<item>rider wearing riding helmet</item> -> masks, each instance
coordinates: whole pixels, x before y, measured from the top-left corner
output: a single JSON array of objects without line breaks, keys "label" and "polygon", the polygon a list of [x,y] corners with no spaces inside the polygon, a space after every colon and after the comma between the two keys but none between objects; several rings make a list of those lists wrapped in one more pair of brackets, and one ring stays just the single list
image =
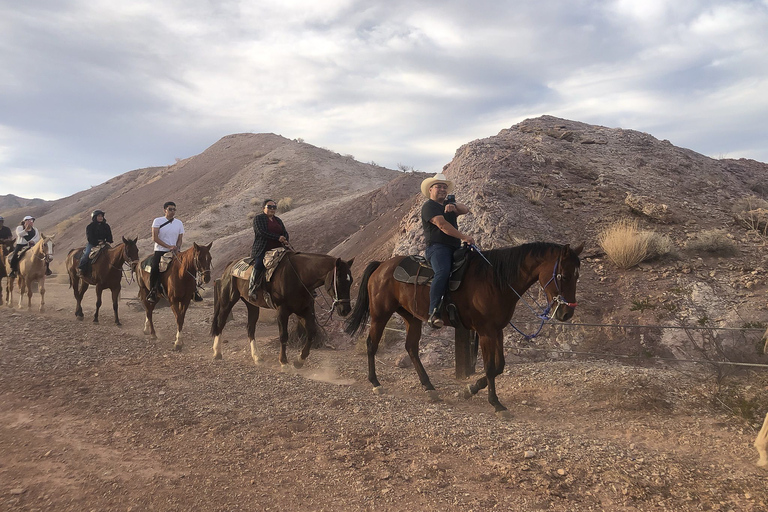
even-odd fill
[{"label": "rider wearing riding helmet", "polygon": [[[18,272],[19,252],[26,247],[31,247],[40,240],[40,232],[34,226],[35,218],[29,215],[24,217],[20,225],[15,228],[16,240],[10,265],[12,271],[9,277],[16,277]],[[46,261],[46,275],[50,275],[50,271],[47,266]]]},{"label": "rider wearing riding helmet", "polygon": [[93,211],[91,215],[92,221],[86,228],[86,232],[87,242],[82,256],[79,263],[78,272],[82,275],[86,270],[89,257],[91,250],[102,242],[113,243],[113,238],[111,230],[105,219],[105,212],[99,209]]}]

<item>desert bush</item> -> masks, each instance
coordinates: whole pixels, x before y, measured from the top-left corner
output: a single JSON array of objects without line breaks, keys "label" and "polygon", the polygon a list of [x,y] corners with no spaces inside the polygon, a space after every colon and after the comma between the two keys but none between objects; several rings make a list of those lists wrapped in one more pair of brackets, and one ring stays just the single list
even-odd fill
[{"label": "desert bush", "polygon": [[213,226],[212,222],[209,220],[205,220],[207,221],[203,221],[200,225],[201,228],[207,229]]},{"label": "desert bush", "polygon": [[252,198],[250,201],[250,205],[253,206],[257,206],[261,205],[261,200],[258,198]]},{"label": "desert bush", "polygon": [[543,189],[527,189],[526,196],[530,203],[538,205],[542,201],[546,194]]},{"label": "desert bush", "polygon": [[293,206],[293,199],[290,197],[285,197],[277,201],[278,212],[286,212],[291,210]]},{"label": "desert bush", "polygon": [[598,243],[612,262],[620,268],[625,269],[631,268],[646,259],[648,255],[648,245],[650,237],[639,230],[637,221],[629,219],[622,219],[603,229],[598,236]]},{"label": "desert bush", "polygon": [[252,220],[258,213],[254,211],[251,211],[247,213],[247,218],[248,220]]},{"label": "desert bush", "polygon": [[693,252],[704,252],[724,256],[732,256],[738,252],[736,244],[732,239],[728,238],[727,233],[723,230],[717,228],[712,230],[706,230],[699,233],[692,239],[687,242],[686,249]]},{"label": "desert bush", "polygon": [[201,201],[202,203],[207,205],[208,204],[211,202],[211,198],[210,196],[206,196],[201,199]]}]

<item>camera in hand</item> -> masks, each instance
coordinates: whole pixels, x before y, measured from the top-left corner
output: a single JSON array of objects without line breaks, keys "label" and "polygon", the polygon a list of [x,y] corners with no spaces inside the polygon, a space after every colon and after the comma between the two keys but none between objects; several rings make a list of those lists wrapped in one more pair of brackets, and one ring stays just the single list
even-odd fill
[{"label": "camera in hand", "polygon": [[456,202],[455,195],[451,194],[448,194],[445,199],[444,204],[455,204]]}]

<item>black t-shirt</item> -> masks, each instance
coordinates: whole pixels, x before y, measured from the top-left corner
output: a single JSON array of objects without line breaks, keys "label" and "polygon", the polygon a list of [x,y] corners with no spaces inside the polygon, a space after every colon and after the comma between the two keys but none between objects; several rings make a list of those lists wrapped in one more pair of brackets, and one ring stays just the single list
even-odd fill
[{"label": "black t-shirt", "polygon": [[421,214],[422,224],[427,245],[439,243],[455,247],[460,247],[461,243],[459,239],[444,233],[434,224],[429,221],[437,216],[443,216],[447,222],[458,230],[457,220],[457,216],[455,212],[445,212],[445,206],[433,200],[429,199],[422,207]]}]

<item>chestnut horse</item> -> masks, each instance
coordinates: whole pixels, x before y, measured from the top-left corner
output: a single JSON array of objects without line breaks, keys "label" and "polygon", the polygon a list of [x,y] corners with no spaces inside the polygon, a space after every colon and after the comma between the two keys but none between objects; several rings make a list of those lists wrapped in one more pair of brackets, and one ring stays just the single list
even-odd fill
[{"label": "chestnut horse", "polygon": [[[472,251],[461,285],[457,290],[450,293],[450,299],[456,305],[462,323],[468,328],[477,332],[484,362],[485,375],[467,389],[464,396],[468,398],[487,386],[489,402],[499,415],[506,416],[508,411],[499,401],[496,393],[495,378],[502,373],[505,365],[503,341],[503,329],[510,321],[520,296],[538,281],[545,292],[554,318],[563,321],[570,319],[574,313],[576,286],[580,264],[578,256],[584,245],[572,249],[567,245],[537,242],[514,247],[491,250],[483,253],[483,257]],[[402,283],[393,279],[393,272],[405,257],[399,256],[383,262],[373,261],[366,268],[361,283],[357,302],[346,326],[347,333],[354,334],[363,328],[370,316],[370,331],[367,339],[368,377],[376,393],[381,393],[381,386],[376,376],[375,357],[387,321],[396,312],[404,319],[406,326],[405,346],[424,389],[435,399],[436,392],[419,358],[419,346],[422,324],[428,317],[429,286]],[[450,326],[450,319],[443,314],[444,323]]]},{"label": "chestnut horse", "polygon": [[[347,261],[328,255],[288,251],[276,269],[267,287],[278,313],[278,323],[281,346],[279,361],[284,366],[288,364],[286,349],[288,337],[288,319],[292,313],[305,320],[307,338],[300,355],[293,363],[296,368],[301,368],[308,356],[317,331],[315,316],[313,290],[323,285],[333,300],[331,310],[344,317],[350,313],[350,291],[352,280],[350,268],[355,258]],[[221,359],[221,335],[233,306],[240,300],[246,304],[248,315],[247,333],[254,362],[258,364],[260,360],[255,343],[255,327],[259,317],[260,307],[267,307],[260,289],[256,302],[249,297],[249,281],[231,275],[231,268],[236,261],[227,265],[221,279],[216,280],[214,288],[214,313],[212,321],[211,334],[214,338],[213,344],[214,358]]]},{"label": "chestnut horse", "polygon": [[[32,285],[37,281],[41,298],[39,312],[44,311],[45,281],[46,262],[50,262],[53,257],[55,245],[53,241],[55,234],[48,237],[40,233],[41,240],[25,252],[18,262],[18,274],[16,278],[8,278],[7,288],[8,292],[7,298],[8,306],[12,307],[14,279],[18,281],[20,295],[18,307],[23,307],[23,296],[26,291],[28,302],[27,307],[31,309]],[[7,255],[6,263],[9,270],[11,255]]]},{"label": "chestnut horse", "polygon": [[[212,264],[210,250],[213,242],[204,247],[195,243],[188,249],[175,255],[165,272],[161,273],[159,281],[163,288],[162,293],[158,290],[158,297],[166,297],[176,318],[177,330],[174,349],[181,352],[183,345],[181,334],[187,310],[196,290],[200,277],[204,283],[209,283]],[[146,317],[143,333],[157,339],[152,318],[156,304],[146,301],[149,290],[149,272],[144,270],[140,264],[139,273],[139,298],[143,304],[146,312]]]},{"label": "chestnut horse", "polygon": [[78,320],[83,320],[84,316],[81,303],[85,293],[90,285],[96,285],[96,307],[93,322],[98,323],[99,310],[102,304],[102,290],[107,289],[111,290],[115,324],[121,326],[118,314],[118,301],[123,277],[124,263],[129,263],[131,272],[134,272],[139,260],[139,252],[137,246],[137,238],[129,239],[122,237],[122,242],[114,247],[105,246],[95,261],[92,262],[89,276],[79,276],[77,271],[84,247],[73,249],[69,252],[66,261],[66,266],[69,277],[70,286],[73,290],[77,305],[75,315]]}]

